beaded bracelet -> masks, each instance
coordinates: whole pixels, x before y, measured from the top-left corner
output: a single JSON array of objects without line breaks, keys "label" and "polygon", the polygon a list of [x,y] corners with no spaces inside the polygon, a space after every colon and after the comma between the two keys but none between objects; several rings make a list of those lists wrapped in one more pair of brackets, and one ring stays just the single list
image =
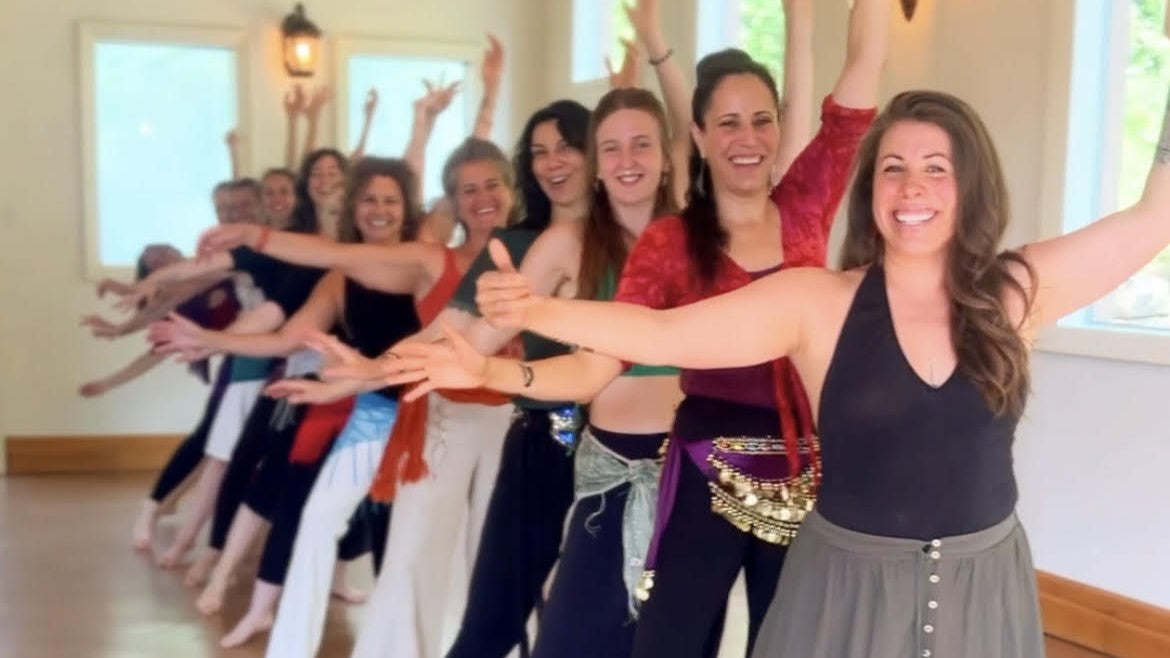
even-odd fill
[{"label": "beaded bracelet", "polygon": [[669,48],[661,57],[657,58],[649,58],[649,63],[653,66],[657,66],[663,63],[669,59],[674,53],[674,48]]}]

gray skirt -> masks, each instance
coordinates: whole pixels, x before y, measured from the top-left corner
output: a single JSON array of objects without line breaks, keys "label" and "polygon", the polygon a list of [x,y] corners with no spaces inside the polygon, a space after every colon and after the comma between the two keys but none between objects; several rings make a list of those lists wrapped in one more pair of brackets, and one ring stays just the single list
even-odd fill
[{"label": "gray skirt", "polygon": [[1045,655],[1033,564],[1025,534],[1015,515],[983,531],[928,542],[863,534],[835,526],[815,511],[807,517],[788,552],[776,595],[767,613],[752,654],[756,658],[1038,658]]}]

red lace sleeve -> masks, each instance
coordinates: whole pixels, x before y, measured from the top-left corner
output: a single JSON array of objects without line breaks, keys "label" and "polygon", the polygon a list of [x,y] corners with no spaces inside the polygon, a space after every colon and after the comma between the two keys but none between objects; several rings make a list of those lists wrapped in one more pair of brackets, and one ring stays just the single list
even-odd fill
[{"label": "red lace sleeve", "polygon": [[840,106],[829,96],[823,100],[820,130],[796,159],[772,193],[772,198],[780,210],[784,235],[786,263],[795,266],[824,266],[826,259],[827,244],[833,220],[849,180],[860,143],[876,116],[876,108],[857,109]]},{"label": "red lace sleeve", "polygon": [[632,303],[656,309],[666,309],[679,305],[679,291],[682,290],[687,270],[686,239],[681,219],[675,215],[653,220],[636,242],[627,259],[613,301]]}]

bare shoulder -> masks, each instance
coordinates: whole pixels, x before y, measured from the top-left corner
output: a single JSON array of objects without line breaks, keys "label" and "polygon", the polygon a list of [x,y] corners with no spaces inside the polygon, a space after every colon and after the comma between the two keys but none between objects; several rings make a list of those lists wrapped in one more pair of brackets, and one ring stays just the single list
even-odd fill
[{"label": "bare shoulder", "polygon": [[859,285],[865,270],[859,269],[844,271],[837,271],[816,267],[798,267],[784,270],[768,276],[763,280],[772,280],[776,291],[793,296],[799,300],[813,302],[814,304],[823,303],[838,297],[850,298]]},{"label": "bare shoulder", "polygon": [[562,267],[570,268],[575,271],[581,248],[582,240],[581,227],[574,225],[556,225],[548,228],[541,233],[533,243],[524,259],[525,263],[541,263],[541,270],[548,269],[551,265],[555,268]]}]

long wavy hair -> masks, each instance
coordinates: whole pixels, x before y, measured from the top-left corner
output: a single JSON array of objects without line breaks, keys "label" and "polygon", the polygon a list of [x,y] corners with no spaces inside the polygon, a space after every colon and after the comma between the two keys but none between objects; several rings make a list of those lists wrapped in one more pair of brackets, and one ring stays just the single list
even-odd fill
[{"label": "long wavy hair", "polygon": [[957,187],[957,211],[955,234],[948,247],[946,285],[951,307],[951,331],[960,370],[974,381],[995,414],[1021,414],[1030,384],[1027,348],[1009,314],[1004,294],[1016,294],[1025,302],[1026,316],[1033,301],[1023,284],[1011,272],[1012,265],[1022,266],[1034,283],[1036,272],[1018,252],[999,250],[1009,217],[1007,190],[997,152],[983,123],[969,105],[954,96],[934,91],[906,91],[894,97],[878,117],[861,144],[858,156],[858,172],[849,197],[847,232],[841,252],[842,270],[883,263],[885,245],[874,223],[873,183],[881,139],[892,125],[906,120],[936,125],[949,135]]},{"label": "long wavy hair", "polygon": [[344,154],[334,148],[321,148],[313,151],[306,155],[301,164],[299,175],[295,180],[296,203],[290,221],[288,231],[310,234],[314,234],[319,231],[320,223],[315,206],[309,194],[308,189],[310,173],[314,164],[325,157],[331,157],[336,160],[344,175],[347,171],[349,162]]},{"label": "long wavy hair", "polygon": [[584,106],[574,100],[558,100],[536,111],[528,120],[514,151],[513,162],[520,199],[523,204],[524,218],[517,227],[540,231],[547,227],[551,220],[551,202],[540,186],[533,172],[533,156],[531,152],[533,134],[537,126],[547,121],[554,121],[560,134],[568,145],[584,153],[586,149],[586,135],[591,112]]},{"label": "long wavy hair", "polygon": [[629,246],[635,236],[617,220],[605,186],[599,182],[599,156],[597,148],[597,129],[607,118],[622,109],[638,110],[649,114],[658,126],[658,135],[663,163],[662,179],[655,195],[652,218],[676,212],[673,178],[670,174],[670,138],[666,114],[661,104],[652,93],[643,89],[623,88],[612,90],[600,99],[592,115],[589,127],[587,145],[587,180],[596,181],[588,198],[589,207],[583,235],[577,297],[584,299],[597,299],[608,272],[620,273],[628,256]]},{"label": "long wavy hair", "polygon": [[[687,233],[689,257],[701,283],[708,286],[714,282],[721,260],[721,252],[728,245],[729,236],[720,223],[715,201],[711,171],[705,164],[697,146],[692,144],[688,167],[690,184],[686,196],[686,206],[681,213]],[[704,118],[714,92],[724,78],[733,75],[750,75],[759,79],[767,88],[775,103],[778,120],[781,112],[778,90],[774,78],[765,66],[754,60],[744,51],[732,48],[713,53],[700,60],[696,67],[696,85],[692,98],[692,121],[701,129],[705,129]]]},{"label": "long wavy hair", "polygon": [[355,215],[356,205],[372,179],[379,176],[392,178],[399,185],[403,206],[403,219],[400,229],[400,241],[407,242],[417,238],[421,220],[421,209],[415,196],[415,178],[411,168],[403,159],[391,158],[364,157],[351,167],[346,177],[343,205],[338,227],[339,234],[338,239],[342,242],[361,242],[361,236],[356,226]]}]

